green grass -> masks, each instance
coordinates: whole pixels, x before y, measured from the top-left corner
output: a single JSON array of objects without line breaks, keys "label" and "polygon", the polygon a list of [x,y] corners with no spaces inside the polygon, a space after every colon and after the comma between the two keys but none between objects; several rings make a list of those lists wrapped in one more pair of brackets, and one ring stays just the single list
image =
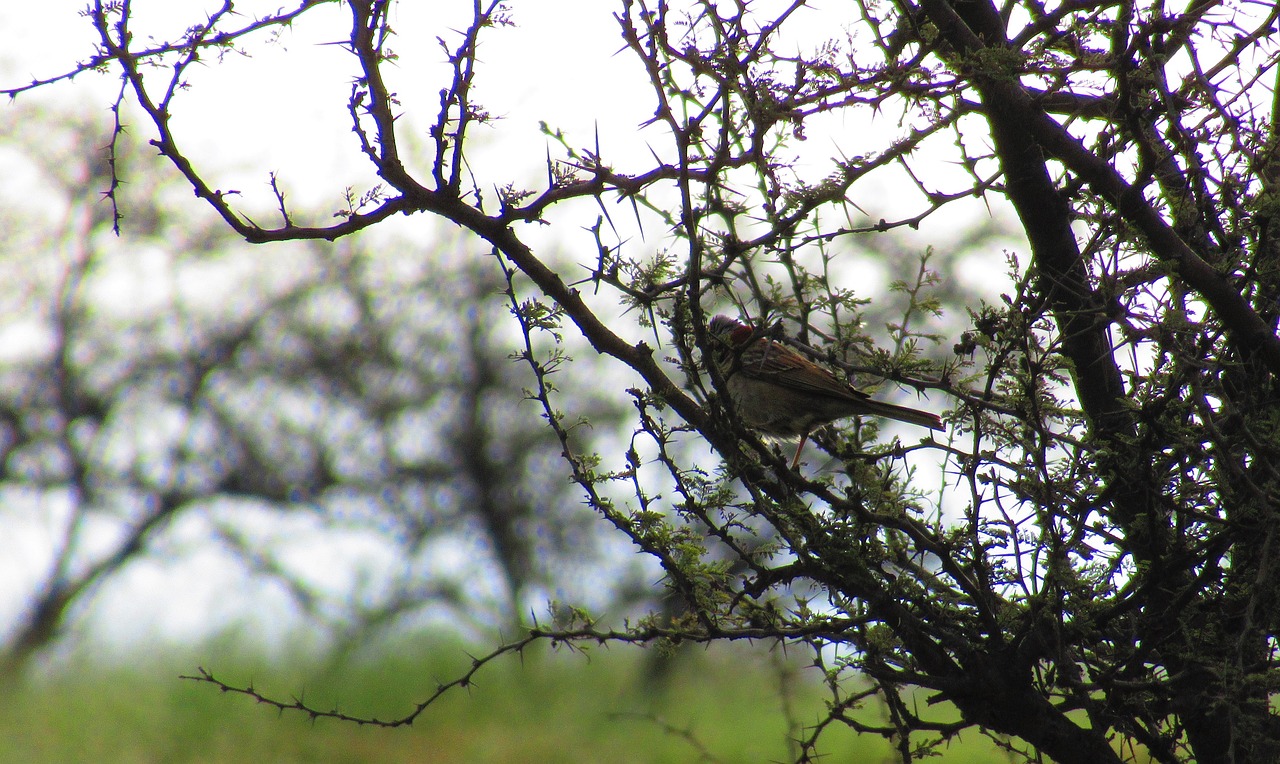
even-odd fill
[{"label": "green grass", "polygon": [[[385,718],[403,716],[441,681],[453,678],[469,660],[461,647],[444,646],[422,649],[404,644],[325,679],[323,670],[302,660],[277,665],[233,649],[210,647],[196,658],[142,650],[124,666],[109,666],[83,657],[50,672],[47,678],[7,690],[0,718],[0,762],[184,762],[214,764],[250,762],[291,763],[449,762],[644,763],[705,761],[740,762],[788,761],[793,757],[779,691],[780,669],[793,679],[789,693],[793,716],[806,727],[821,717],[824,699],[813,672],[794,665],[782,667],[763,648],[684,652],[669,661],[665,680],[652,680],[654,650],[596,648],[586,654],[538,651],[498,660],[481,671],[473,688],[451,691],[408,728],[387,729],[277,712],[246,697],[223,694],[210,684],[177,679],[202,665],[232,685],[251,683],[264,694],[286,700],[301,692],[311,706]],[[893,760],[886,742],[839,728],[824,734],[822,751],[831,762],[877,762]],[[972,733],[942,758],[948,762],[1000,760],[986,741]]]}]

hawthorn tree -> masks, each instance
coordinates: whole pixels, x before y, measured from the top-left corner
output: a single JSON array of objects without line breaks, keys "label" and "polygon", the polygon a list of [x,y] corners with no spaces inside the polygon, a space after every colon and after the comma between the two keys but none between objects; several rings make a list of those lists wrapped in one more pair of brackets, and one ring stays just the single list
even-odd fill
[{"label": "hawthorn tree", "polygon": [[[771,640],[809,646],[831,689],[828,715],[801,739],[800,759],[815,757],[824,731],[837,724],[893,739],[903,761],[932,754],[959,731],[975,727],[1022,756],[1060,761],[1269,762],[1280,756],[1280,732],[1272,708],[1278,608],[1276,572],[1280,250],[1270,228],[1277,211],[1277,7],[1193,0],[1184,8],[1099,0],[899,0],[816,11],[801,0],[767,3],[621,0],[607,9],[652,110],[646,155],[609,156],[600,137],[567,135],[549,127],[545,182],[533,185],[476,171],[477,131],[495,122],[502,106],[483,101],[486,40],[519,33],[520,2],[473,2],[469,24],[454,31],[405,27],[390,0],[309,1],[261,16],[239,15],[228,2],[171,39],[135,38],[131,3],[96,1],[84,13],[98,35],[97,51],[67,72],[8,89],[14,95],[98,68],[121,76],[121,96],[145,113],[153,144],[230,228],[252,243],[340,238],[403,214],[431,213],[485,241],[503,275],[546,425],[564,442],[564,465],[597,513],[661,565],[685,604],[681,616],[608,629],[582,614],[496,649],[494,657],[533,642]],[[340,212],[293,209],[273,180],[279,224],[212,180],[211,158],[190,151],[179,118],[191,72],[229,51],[245,52],[270,31],[332,17],[336,6],[349,22],[341,44],[355,72],[346,103],[358,149],[379,180],[348,192]],[[709,315],[732,311],[844,373],[922,393],[949,425],[946,438],[887,440],[875,422],[845,422],[817,438],[830,460],[796,469],[725,409],[721,378],[700,366]],[[1025,239],[1007,257],[1011,287],[997,299],[969,306],[966,330],[931,350],[939,289],[952,275],[922,267],[887,297],[897,310],[885,333],[867,323],[859,242],[898,228],[917,228],[942,252],[953,244],[948,214],[982,214],[974,199],[1014,211]],[[568,438],[579,412],[552,383],[575,368],[551,340],[573,333],[629,371],[635,435],[618,453],[581,453]],[[425,74],[400,70],[395,45],[420,47],[437,35],[445,72],[430,103],[403,98],[398,85]],[[590,240],[589,256],[559,267],[536,244],[542,223]],[[603,212],[586,233],[557,215],[593,206]],[[887,188],[895,204],[893,215],[863,214]],[[440,688],[395,724],[408,723],[466,675]],[[662,240],[636,237],[617,211]],[[351,716],[257,697],[316,715]],[[700,438],[718,459],[689,456]],[[425,159],[407,148],[423,134]]]}]

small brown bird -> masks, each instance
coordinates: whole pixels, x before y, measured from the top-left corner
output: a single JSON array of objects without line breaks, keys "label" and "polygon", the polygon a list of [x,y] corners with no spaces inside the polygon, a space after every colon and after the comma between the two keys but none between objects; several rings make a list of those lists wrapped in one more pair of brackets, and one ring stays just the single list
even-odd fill
[{"label": "small brown bird", "polygon": [[743,423],[767,435],[800,438],[792,466],[798,467],[802,447],[813,429],[836,420],[855,415],[873,415],[943,431],[942,421],[934,414],[906,407],[874,400],[788,346],[759,335],[753,329],[728,316],[717,315],[707,324],[714,346],[710,355],[726,382],[728,395]]}]

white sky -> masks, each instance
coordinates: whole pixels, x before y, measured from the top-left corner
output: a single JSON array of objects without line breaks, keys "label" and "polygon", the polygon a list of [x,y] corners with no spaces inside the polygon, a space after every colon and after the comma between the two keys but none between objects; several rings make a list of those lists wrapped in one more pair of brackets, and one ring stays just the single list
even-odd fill
[{"label": "white sky", "polygon": [[[216,157],[217,185],[267,199],[266,171],[278,170],[296,193],[330,200],[346,181],[368,181],[373,177],[357,151],[346,107],[354,70],[349,55],[331,42],[341,40],[350,22],[344,7],[320,6],[283,33],[277,45],[263,45],[264,34],[253,37],[252,58],[229,55],[220,64],[191,68],[191,91],[178,97],[173,108],[176,133],[195,138],[189,149],[193,157]],[[646,117],[647,100],[636,97],[639,68],[625,56],[613,56],[622,44],[610,15],[613,4],[596,0],[513,2],[518,27],[489,29],[480,49],[483,69],[478,81],[479,101],[503,119],[489,131],[495,139],[485,156],[507,176],[513,165],[540,172],[548,148],[536,125],[543,118],[587,141],[598,123],[601,135],[615,142],[637,135],[636,125]],[[66,70],[69,61],[85,58],[95,39],[87,20],[77,16],[84,0],[56,0],[34,4],[9,3],[0,8],[0,64],[9,83],[29,75],[43,77]],[[391,43],[400,59],[387,75],[413,123],[424,131],[433,113],[441,83],[441,53],[433,38],[466,25],[466,16],[444,12],[470,8],[470,2],[398,3],[392,26],[404,32]],[[171,32],[203,18],[205,8],[218,3],[134,1],[135,39]],[[89,102],[105,110],[118,84],[112,75],[83,75],[75,81],[21,97]],[[237,2],[237,9],[277,8],[276,2]],[[415,133],[403,130],[401,140],[412,141]]]}]

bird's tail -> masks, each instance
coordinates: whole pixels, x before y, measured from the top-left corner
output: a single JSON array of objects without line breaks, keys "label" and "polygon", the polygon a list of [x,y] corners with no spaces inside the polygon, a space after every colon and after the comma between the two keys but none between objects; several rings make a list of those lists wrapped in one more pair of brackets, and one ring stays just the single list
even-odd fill
[{"label": "bird's tail", "polygon": [[907,407],[871,399],[862,402],[867,408],[867,413],[940,431],[945,430],[941,420],[938,416],[931,413]]}]

